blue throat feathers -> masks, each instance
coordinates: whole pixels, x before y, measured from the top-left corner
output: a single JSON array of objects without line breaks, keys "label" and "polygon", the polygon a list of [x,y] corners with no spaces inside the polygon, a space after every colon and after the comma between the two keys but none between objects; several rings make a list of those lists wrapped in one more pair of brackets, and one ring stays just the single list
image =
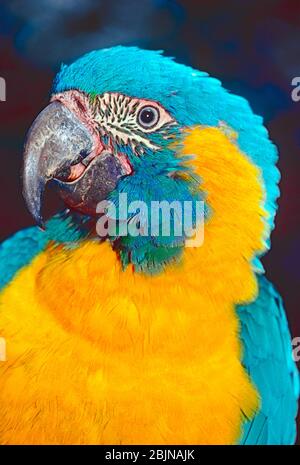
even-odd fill
[{"label": "blue throat feathers", "polygon": [[[143,152],[143,163],[138,156],[132,152],[128,156],[134,168],[133,174],[120,180],[116,190],[111,193],[109,198],[116,207],[117,225],[121,218],[117,217],[120,213],[119,194],[126,194],[127,204],[133,204],[137,201],[146,206],[146,212],[138,208],[136,212],[127,215],[129,223],[133,221],[139,222],[136,226],[139,234],[135,236],[130,234],[120,236],[112,234],[110,238],[125,268],[131,262],[137,271],[153,273],[161,271],[165,265],[171,261],[179,261],[182,254],[186,238],[184,227],[183,207],[187,201],[190,206],[191,226],[196,228],[196,201],[204,201],[204,195],[200,189],[201,180],[184,163],[184,158],[179,157],[174,149],[167,146],[154,154],[151,150]],[[167,202],[170,207],[170,217],[164,218],[161,209],[155,219],[152,208],[153,202]],[[158,222],[155,226],[156,233],[152,234],[153,222]],[[170,229],[164,230],[168,221]],[[179,209],[173,208],[176,202]]]}]

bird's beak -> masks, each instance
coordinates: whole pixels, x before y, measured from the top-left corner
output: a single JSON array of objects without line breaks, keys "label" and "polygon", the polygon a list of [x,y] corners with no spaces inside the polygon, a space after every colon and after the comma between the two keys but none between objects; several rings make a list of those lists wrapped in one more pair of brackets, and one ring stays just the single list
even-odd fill
[{"label": "bird's beak", "polygon": [[80,121],[74,113],[58,101],[53,101],[37,116],[28,133],[25,144],[24,155],[23,184],[23,194],[29,211],[38,224],[43,228],[43,220],[41,212],[42,196],[46,185],[50,180],[54,181],[63,200],[70,207],[87,214],[95,214],[97,205],[102,200],[115,188],[120,177],[128,174],[122,160],[102,146],[95,144],[95,136],[84,123]]}]

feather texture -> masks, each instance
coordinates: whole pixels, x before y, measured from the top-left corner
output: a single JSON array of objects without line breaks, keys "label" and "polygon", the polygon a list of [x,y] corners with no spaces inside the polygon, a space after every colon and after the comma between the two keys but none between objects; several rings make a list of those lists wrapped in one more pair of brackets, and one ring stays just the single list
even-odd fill
[{"label": "feather texture", "polygon": [[[253,114],[248,103],[240,97],[229,94],[218,81],[201,72],[176,63],[159,52],[142,51],[136,48],[115,47],[86,55],[70,66],[63,66],[54,83],[53,93],[74,89],[96,96],[109,91],[159,101],[181,126],[178,154],[186,156],[186,163],[201,181],[199,189],[207,201],[211,215],[206,216],[205,242],[202,248],[186,248],[176,259],[162,248],[132,247],[124,269],[109,242],[85,241],[86,229],[65,215],[51,219],[45,232],[33,228],[20,232],[0,246],[1,303],[0,322],[1,335],[8,338],[9,359],[4,368],[0,401],[3,413],[1,442],[110,443],[192,443],[290,444],[295,440],[295,418],[299,393],[298,373],[291,356],[291,343],[287,322],[280,297],[264,277],[257,278],[254,269],[263,272],[258,258],[269,247],[269,234],[274,224],[279,175],[276,165],[277,151],[259,117]],[[156,188],[166,187],[171,180],[159,178],[160,166],[170,163],[169,155],[161,150],[159,160],[148,155],[148,169],[119,185],[126,190],[149,187],[149,199]],[[154,250],[159,262],[158,273],[152,276],[147,265],[153,258]],[[184,199],[188,192],[181,187],[181,193]]]},{"label": "feather texture", "polygon": [[261,397],[261,409],[254,419],[246,424],[243,437],[241,441],[242,444],[294,444],[296,437],[296,420],[299,392],[299,374],[292,357],[292,343],[287,321],[281,298],[270,282],[262,275],[259,279],[259,294],[257,299],[252,303],[246,306],[239,306],[238,313],[241,324],[241,337],[244,347],[244,353],[243,362],[249,374],[257,387]]}]

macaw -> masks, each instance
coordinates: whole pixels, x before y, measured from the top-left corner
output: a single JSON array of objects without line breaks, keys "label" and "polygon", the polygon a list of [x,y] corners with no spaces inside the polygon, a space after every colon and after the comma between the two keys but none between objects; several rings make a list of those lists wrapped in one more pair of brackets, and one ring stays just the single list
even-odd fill
[{"label": "macaw", "polygon": [[[62,66],[54,81],[49,104],[37,117],[30,129],[25,142],[23,180],[25,201],[37,225],[18,232],[2,243],[0,250],[1,291],[0,336],[5,342],[6,352],[0,363],[1,444],[289,444],[295,443],[299,377],[292,355],[291,337],[281,297],[264,275],[260,258],[269,248],[279,192],[276,148],[269,138],[261,117],[254,114],[245,99],[227,92],[218,81],[206,73],[178,63],[159,52],[124,46],[117,46],[88,53],[71,64]],[[159,202],[204,202],[204,238],[200,246],[187,246],[188,233],[141,233],[148,226],[145,217],[129,213],[124,220],[118,203],[121,194],[126,194],[128,201]],[[47,184],[57,190],[67,208],[45,222],[42,213],[43,193]],[[113,219],[118,228],[107,228],[106,238],[97,233],[97,221]],[[135,221],[140,234],[122,235],[118,227]],[[104,201],[116,206],[113,214],[107,208],[99,213],[98,204]]]}]

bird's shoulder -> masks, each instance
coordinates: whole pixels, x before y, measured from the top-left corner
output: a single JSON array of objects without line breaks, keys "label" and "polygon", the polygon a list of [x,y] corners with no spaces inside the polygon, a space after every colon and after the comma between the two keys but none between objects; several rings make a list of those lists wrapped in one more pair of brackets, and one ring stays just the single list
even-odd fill
[{"label": "bird's shoulder", "polygon": [[84,236],[85,232],[81,229],[81,225],[75,224],[73,217],[67,216],[65,211],[54,216],[47,222],[45,231],[36,226],[28,227],[17,232],[0,244],[0,290],[8,284],[19,270],[30,263],[39,253],[43,251],[49,242],[62,243],[62,244],[76,242]]},{"label": "bird's shoulder", "polygon": [[43,250],[49,238],[37,227],[29,227],[16,233],[0,244],[0,289],[1,289],[12,280],[17,271],[27,264],[42,250]]}]

